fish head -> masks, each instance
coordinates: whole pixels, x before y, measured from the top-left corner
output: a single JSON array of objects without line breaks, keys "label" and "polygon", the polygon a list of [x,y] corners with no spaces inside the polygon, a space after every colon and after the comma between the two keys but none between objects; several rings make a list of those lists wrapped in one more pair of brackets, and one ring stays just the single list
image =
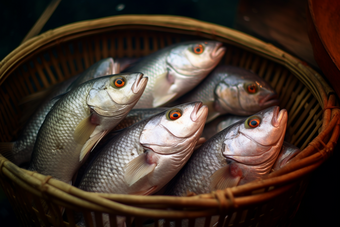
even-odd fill
[{"label": "fish head", "polygon": [[165,155],[177,153],[186,150],[192,150],[194,147],[202,132],[207,117],[208,109],[200,102],[193,102],[184,104],[171,108],[167,111],[152,118],[145,126],[140,138],[140,142],[143,146],[151,149],[156,153]]},{"label": "fish head", "polygon": [[178,45],[171,49],[167,58],[167,64],[177,72],[180,74],[188,76],[193,76],[201,74],[203,72],[211,71],[220,61],[224,54],[226,49],[221,42],[213,41],[192,41],[188,42],[185,42]]},{"label": "fish head", "polygon": [[[216,105],[215,109],[222,114],[226,113],[230,113],[240,115],[250,115],[267,108],[271,106],[274,106],[279,104],[278,96],[274,89],[270,86],[267,82],[257,75],[247,70],[241,68],[233,67],[228,66],[228,76],[225,76],[224,79],[219,82],[216,87],[215,92]],[[223,68],[221,68],[219,73],[223,73]]]},{"label": "fish head", "polygon": [[189,42],[181,43],[172,48],[169,53],[166,60],[167,62],[168,70],[170,71],[168,81],[173,84],[171,89],[179,91],[179,90],[184,89],[190,84],[196,85],[217,65],[223,56],[226,49],[221,42],[213,41],[191,41]]},{"label": "fish head", "polygon": [[87,100],[87,105],[97,114],[102,116],[109,117],[118,115],[127,114],[130,109],[137,103],[143,92],[146,86],[148,79],[147,77],[143,77],[143,73],[122,73],[108,76],[96,81],[93,86],[88,95]]},{"label": "fish head", "polygon": [[[184,165],[188,161],[203,130],[208,112],[208,108],[200,102],[198,102],[184,104],[171,108],[167,111],[151,118],[144,127],[140,137],[140,144],[146,149],[142,155],[146,158],[142,159],[143,166],[154,166],[152,173],[148,173],[146,179],[148,179],[147,188],[154,187],[158,190],[171,180],[175,175]],[[127,174],[127,179],[134,174]],[[138,188],[142,188],[142,186],[137,184]],[[133,183],[135,182],[127,180],[127,182]]]},{"label": "fish head", "polygon": [[[287,111],[283,109],[280,111],[278,106],[274,106],[261,111],[256,114],[249,117],[244,121],[241,121],[226,129],[228,132],[225,137],[223,151],[222,150],[223,156],[227,158],[227,160],[231,160],[244,165],[243,171],[248,173],[248,177],[250,175],[249,168],[251,171],[253,180],[255,176],[259,177],[269,173],[277,158],[281,148],[284,139],[288,117]],[[250,180],[252,178],[249,177],[246,179]]]},{"label": "fish head", "polygon": [[284,109],[280,110],[278,106],[273,106],[261,111],[254,115],[246,119],[243,124],[241,124],[239,130],[242,134],[251,139],[257,143],[264,146],[269,146],[273,145],[278,142],[279,139],[285,135],[286,128],[288,117],[287,111]]}]

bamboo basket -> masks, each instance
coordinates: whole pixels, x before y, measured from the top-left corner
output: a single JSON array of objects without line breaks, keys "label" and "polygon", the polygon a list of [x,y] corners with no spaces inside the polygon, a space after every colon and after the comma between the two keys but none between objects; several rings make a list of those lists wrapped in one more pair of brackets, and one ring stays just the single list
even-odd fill
[{"label": "bamboo basket", "polygon": [[[250,69],[261,76],[273,86],[279,95],[282,108],[286,108],[289,115],[287,131],[291,136],[291,143],[302,149],[301,153],[289,164],[280,170],[270,174],[264,179],[239,186],[202,195],[188,197],[146,196],[88,193],[52,178],[17,167],[0,155],[0,179],[1,185],[11,203],[22,226],[75,226],[75,212],[80,212],[84,214],[87,226],[103,226],[102,213],[109,213],[110,226],[116,226],[117,215],[126,216],[126,226],[144,226],[147,221],[158,227],[162,218],[164,226],[201,226],[207,227],[214,225],[218,219],[217,227],[224,226],[284,226],[289,224],[297,210],[307,185],[309,174],[325,161],[332,152],[339,136],[339,109],[334,92],[321,76],[303,62],[271,45],[237,31],[220,26],[183,17],[172,16],[126,15],[74,23],[52,30],[30,39],[21,45],[0,62],[0,141],[14,141],[20,130],[18,122],[20,114],[18,104],[22,98],[53,85],[81,72],[100,59],[111,57],[141,57],[173,43],[195,39],[211,39],[223,42],[228,49],[220,64],[229,64]],[[65,208],[63,216],[60,207]]]}]

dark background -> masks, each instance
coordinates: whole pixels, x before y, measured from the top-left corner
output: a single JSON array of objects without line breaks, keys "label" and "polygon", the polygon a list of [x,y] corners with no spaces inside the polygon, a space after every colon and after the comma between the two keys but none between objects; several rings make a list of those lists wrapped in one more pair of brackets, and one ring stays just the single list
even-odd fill
[{"label": "dark background", "polygon": [[[161,14],[185,16],[230,27],[242,31],[274,45],[305,61],[322,74],[314,60],[311,45],[308,38],[306,16],[307,0],[259,0],[255,1],[249,0],[181,0],[163,1],[149,0],[145,1],[127,0],[63,0],[42,29],[41,33],[70,23],[109,16],[127,14]],[[292,223],[292,227],[310,226],[339,226],[338,216],[340,211],[339,204],[339,171],[337,167],[339,160],[339,146],[337,146],[332,157],[321,165],[311,176],[310,182],[299,209]],[[0,0],[0,18],[1,22],[0,31],[0,61],[18,46],[46,8],[51,0],[10,0]],[[19,226],[8,202],[0,190],[0,226]]]}]

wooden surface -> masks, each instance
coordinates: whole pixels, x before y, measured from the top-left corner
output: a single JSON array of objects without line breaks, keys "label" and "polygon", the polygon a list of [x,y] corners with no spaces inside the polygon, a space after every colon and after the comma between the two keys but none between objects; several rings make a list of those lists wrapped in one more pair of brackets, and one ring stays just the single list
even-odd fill
[{"label": "wooden surface", "polygon": [[259,38],[266,42],[272,43],[305,61],[315,67],[318,67],[313,57],[313,51],[309,41],[307,30],[306,11],[307,13],[307,0],[278,0],[274,1],[270,0],[259,0],[255,1],[247,0],[240,0],[235,26],[235,28]]},{"label": "wooden surface", "polygon": [[308,31],[310,40],[313,47],[314,55],[316,61],[326,77],[332,85],[338,96],[340,96],[340,26],[339,24],[340,20],[340,1],[336,0],[308,0]]}]

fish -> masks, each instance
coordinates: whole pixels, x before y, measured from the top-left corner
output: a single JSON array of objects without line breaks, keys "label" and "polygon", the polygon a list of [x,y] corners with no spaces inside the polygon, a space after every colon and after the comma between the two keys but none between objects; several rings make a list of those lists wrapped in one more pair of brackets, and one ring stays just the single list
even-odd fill
[{"label": "fish", "polygon": [[[202,134],[202,137],[206,139],[207,140],[209,139],[219,132],[233,124],[239,121],[243,121],[247,119],[247,117],[243,116],[234,115],[226,114],[228,115],[223,115],[218,117],[212,121],[206,124]],[[287,141],[285,140],[288,140],[287,135],[289,135],[287,131],[286,131],[285,135],[285,139],[282,146],[281,151],[278,157],[276,162],[273,167],[273,171],[275,171],[281,168],[285,165],[294,157],[300,152],[299,148],[291,144]]]},{"label": "fish", "polygon": [[274,89],[263,79],[256,74],[248,70],[239,67],[227,65],[220,65],[215,68],[202,82],[191,91],[184,96],[178,99],[170,105],[188,102],[197,101],[202,101],[204,105],[207,105],[209,109],[209,113],[207,123],[211,121],[220,115],[229,114],[248,116],[267,108],[271,106],[274,106],[279,104],[278,96]]},{"label": "fish", "polygon": [[163,112],[169,108],[147,108],[145,109],[132,109],[127,115],[112,131],[112,133],[116,134],[116,131],[121,130],[141,121],[155,115],[160,113]]},{"label": "fish", "polygon": [[171,45],[142,58],[122,72],[133,72],[135,71],[144,73],[149,79],[147,87],[141,98],[134,108],[136,109],[145,108],[152,108],[159,107],[183,95],[194,87],[218,64],[225,53],[226,49],[221,42],[213,41],[189,41]]},{"label": "fish", "polygon": [[[127,128],[121,133],[108,142],[101,150],[97,157],[89,165],[88,169],[82,177],[79,186],[80,189],[91,192],[104,193],[148,195],[155,193],[171,180],[184,165],[190,157],[198,140],[203,130],[208,111],[207,107],[200,102],[193,102],[184,104],[170,108],[163,112],[141,121]],[[108,225],[106,216],[104,226]],[[122,220],[118,220],[121,226]]]},{"label": "fish", "polygon": [[244,121],[240,121],[221,131],[211,138],[195,151],[190,159],[170,184],[165,193],[166,195],[185,196],[189,193],[200,194],[209,193],[216,190],[241,185],[260,178],[270,172],[279,154],[284,139],[287,123],[288,115],[285,109],[280,110],[278,106],[273,106],[259,112],[251,116]]},{"label": "fish", "polygon": [[214,136],[214,135],[228,127],[233,124],[237,122],[242,120],[244,121],[248,117],[228,114],[224,115],[222,115],[207,123],[206,124],[202,134],[202,138],[203,137],[207,140]]},{"label": "fish", "polygon": [[[21,131],[16,141],[5,143],[0,143],[0,153],[16,165],[21,165],[30,161],[32,153],[38,132],[45,119],[46,116],[53,106],[58,100],[59,96],[71,90],[75,87],[89,80],[108,75],[115,74],[118,63],[113,60],[113,58],[107,58],[97,62],[83,72],[65,81],[53,86],[52,88],[39,93],[37,98],[39,99],[38,103],[39,105],[37,109],[30,118],[25,126]],[[36,99],[36,93],[33,97],[29,97],[28,100]]]},{"label": "fish", "polygon": [[121,133],[108,142],[102,149],[82,178],[79,188],[86,191],[104,193],[135,194],[152,194],[160,189],[177,173],[190,157],[197,142],[203,130],[207,114],[207,107],[200,102],[193,102],[169,108],[168,110],[141,121],[127,128]]},{"label": "fish", "polygon": [[144,77],[142,73],[122,73],[120,74],[110,75],[88,81],[78,86],[67,93],[57,101],[48,114],[38,133],[34,147],[30,164],[28,169],[32,171],[36,171],[42,174],[51,176],[66,183],[71,183],[74,175],[81,165],[86,159],[89,153],[107,133],[111,130],[122,120],[138,101],[142,94],[147,84],[148,78]]},{"label": "fish", "polygon": [[279,155],[272,169],[273,171],[277,171],[278,170],[289,163],[301,150],[297,147],[293,145],[288,142],[284,141]]}]

